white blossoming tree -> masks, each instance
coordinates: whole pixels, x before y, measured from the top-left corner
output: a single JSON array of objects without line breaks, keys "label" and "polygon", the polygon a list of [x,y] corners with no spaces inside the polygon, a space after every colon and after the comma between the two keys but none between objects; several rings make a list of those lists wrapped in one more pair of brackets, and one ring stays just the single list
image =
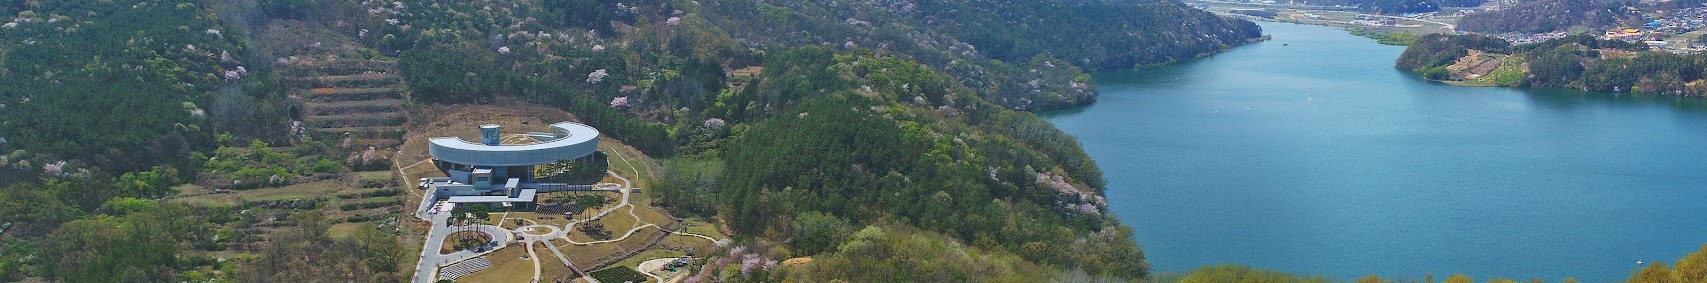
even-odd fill
[{"label": "white blossoming tree", "polygon": [[630,104],[629,100],[627,96],[621,96],[612,99],[610,103],[611,107],[616,108],[627,108]]},{"label": "white blossoming tree", "polygon": [[587,79],[586,82],[591,83],[597,83],[601,82],[604,78],[608,76],[606,69],[597,69],[587,75]]}]

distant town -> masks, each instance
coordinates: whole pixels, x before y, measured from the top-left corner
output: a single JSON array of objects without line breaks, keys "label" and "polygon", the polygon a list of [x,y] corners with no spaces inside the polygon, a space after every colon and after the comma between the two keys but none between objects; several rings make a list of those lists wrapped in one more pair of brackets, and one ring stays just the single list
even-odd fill
[{"label": "distant town", "polygon": [[[1490,1],[1476,7],[1443,7],[1434,12],[1389,15],[1362,13],[1356,6],[1338,5],[1315,5],[1309,2],[1264,0],[1222,1],[1199,0],[1187,2],[1198,9],[1254,20],[1326,25],[1380,32],[1402,32],[1414,34],[1445,33],[1475,33],[1458,29],[1457,22],[1466,15],[1504,10],[1516,2],[1511,0]],[[1707,23],[1707,7],[1697,7],[1662,9],[1641,9],[1625,6],[1626,12],[1639,13],[1641,21],[1621,24],[1617,26],[1596,28],[1574,27],[1568,30],[1537,33],[1481,33],[1509,41],[1514,45],[1540,42],[1565,37],[1572,34],[1593,33],[1604,39],[1645,43],[1656,50],[1687,54],[1707,50],[1707,41],[1702,38],[1707,32],[1702,29]]]}]

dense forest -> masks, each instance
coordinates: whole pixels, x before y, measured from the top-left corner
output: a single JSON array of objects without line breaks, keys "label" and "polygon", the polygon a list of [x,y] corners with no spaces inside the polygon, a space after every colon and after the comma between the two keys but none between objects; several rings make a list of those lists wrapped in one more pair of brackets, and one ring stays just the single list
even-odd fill
[{"label": "dense forest", "polygon": [[1005,107],[1023,110],[1052,109],[1094,102],[1096,90],[1082,69],[1095,70],[1129,68],[1140,65],[1164,64],[1208,55],[1259,37],[1260,29],[1249,21],[1227,19],[1171,1],[1023,1],[995,0],[951,1],[880,1],[864,2],[734,0],[708,2],[701,16],[750,47],[765,49],[777,47],[815,45],[841,51],[866,50],[906,58],[945,72],[987,100]]},{"label": "dense forest", "polygon": [[1511,46],[1503,40],[1479,35],[1436,35],[1421,36],[1403,52],[1396,64],[1397,68],[1414,71],[1431,80],[1450,80],[1452,66],[1472,50],[1508,56],[1526,64],[1518,70],[1522,78],[1499,84],[1510,86],[1570,88],[1601,92],[1651,93],[1684,96],[1707,96],[1707,86],[1703,86],[1703,69],[1707,69],[1707,56],[1697,54],[1685,55],[1650,50],[1643,44],[1612,40],[1601,40],[1589,35],[1577,35],[1537,43]]},{"label": "dense forest", "polygon": [[1599,28],[1613,27],[1619,24],[1640,23],[1640,14],[1632,9],[1637,4],[1633,1],[1615,0],[1537,0],[1533,1],[1522,1],[1503,10],[1468,14],[1459,21],[1460,30],[1488,33],[1518,32],[1523,33],[1541,33],[1565,30],[1574,27]]}]

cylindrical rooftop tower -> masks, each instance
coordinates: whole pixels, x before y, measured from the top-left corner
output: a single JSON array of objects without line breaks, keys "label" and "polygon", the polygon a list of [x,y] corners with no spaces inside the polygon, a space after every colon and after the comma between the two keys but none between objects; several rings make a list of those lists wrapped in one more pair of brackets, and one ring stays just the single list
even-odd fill
[{"label": "cylindrical rooftop tower", "polygon": [[500,125],[494,124],[486,124],[481,126],[480,125],[481,139],[482,143],[486,145],[493,145],[491,146],[499,145],[500,141]]}]

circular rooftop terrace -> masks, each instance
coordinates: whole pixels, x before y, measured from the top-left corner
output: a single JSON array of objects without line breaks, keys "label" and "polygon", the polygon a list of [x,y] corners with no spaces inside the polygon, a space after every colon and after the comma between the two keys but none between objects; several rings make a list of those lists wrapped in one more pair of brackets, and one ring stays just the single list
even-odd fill
[{"label": "circular rooftop terrace", "polygon": [[580,158],[592,154],[597,148],[599,131],[589,126],[572,122],[560,122],[549,126],[557,133],[529,133],[541,142],[522,144],[487,144],[468,141],[455,137],[438,137],[429,139],[429,152],[435,159],[453,163],[478,166],[523,166],[550,163],[560,160]]}]

